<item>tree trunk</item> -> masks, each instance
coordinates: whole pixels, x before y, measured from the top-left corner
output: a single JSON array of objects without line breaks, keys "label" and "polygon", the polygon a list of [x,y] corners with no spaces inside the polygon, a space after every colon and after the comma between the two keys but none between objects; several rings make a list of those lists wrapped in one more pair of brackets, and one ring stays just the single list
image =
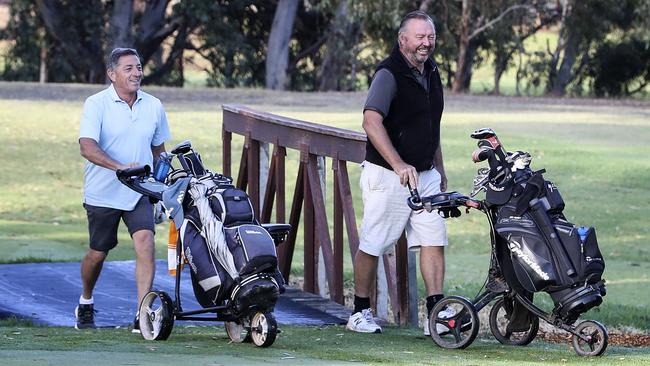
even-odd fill
[{"label": "tree trunk", "polygon": [[[46,27],[50,35],[60,43],[66,59],[75,70],[80,82],[93,83],[104,83],[105,79],[105,66],[101,41],[101,37],[92,37],[88,40],[84,39],[79,33],[71,30],[71,26],[64,15],[64,4],[59,0],[37,0],[36,3],[41,16]],[[101,11],[101,4],[96,1],[83,4],[97,11]]]},{"label": "tree trunk", "polygon": [[289,83],[287,77],[287,70],[289,55],[289,43],[298,6],[298,0],[280,0],[277,5],[267,46],[266,71],[266,88],[277,90],[286,90]]},{"label": "tree trunk", "polygon": [[110,50],[119,47],[133,47],[133,41],[131,35],[131,30],[133,19],[133,0],[114,0],[112,13],[110,23],[108,38]]},{"label": "tree trunk", "polygon": [[351,90],[352,85],[346,85],[344,77],[349,76],[348,67],[354,60],[355,53],[354,48],[358,41],[360,33],[360,29],[359,24],[350,20],[348,16],[348,12],[349,0],[342,0],[339,4],[336,11],[335,17],[331,23],[326,44],[326,54],[319,70],[319,81],[318,90],[322,91],[335,90]]},{"label": "tree trunk", "polygon": [[452,85],[452,92],[457,93],[463,91],[464,85],[464,80],[463,75],[466,71],[468,66],[471,68],[471,65],[466,65],[468,61],[467,57],[470,40],[469,38],[470,30],[471,0],[462,0],[461,18],[461,22],[459,39],[456,71]]},{"label": "tree trunk", "polygon": [[556,96],[561,96],[565,95],[567,85],[570,83],[574,76],[572,71],[576,60],[578,46],[576,36],[570,35],[565,46],[564,53],[560,67],[553,80],[549,80],[549,94]]},{"label": "tree trunk", "polygon": [[419,7],[419,10],[425,12],[427,12],[432,2],[432,0],[423,0]]},{"label": "tree trunk", "polygon": [[461,92],[465,92],[469,91],[473,72],[473,60],[478,50],[478,43],[474,41],[470,41],[465,52],[465,59],[463,65],[462,71],[460,77],[460,82],[462,86]]},{"label": "tree trunk", "polygon": [[[170,0],[151,0],[146,2],[146,6],[140,17],[137,27],[134,45],[140,54],[143,64],[147,63],[148,61],[160,48],[161,43],[168,37],[178,30],[183,22],[182,16],[175,14],[173,19],[166,25],[166,11]],[[190,31],[186,29],[185,32]]]}]

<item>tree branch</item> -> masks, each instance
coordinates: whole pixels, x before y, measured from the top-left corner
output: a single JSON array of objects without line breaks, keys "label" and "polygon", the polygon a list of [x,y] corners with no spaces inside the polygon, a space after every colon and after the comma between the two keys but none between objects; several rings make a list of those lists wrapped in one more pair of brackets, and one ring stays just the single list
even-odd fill
[{"label": "tree branch", "polygon": [[505,11],[495,18],[489,21],[482,26],[473,31],[472,34],[469,35],[468,40],[471,40],[487,29],[491,27],[495,24],[502,20],[507,14],[513,11],[521,9],[536,10],[533,6],[529,5],[513,5],[506,9]]}]

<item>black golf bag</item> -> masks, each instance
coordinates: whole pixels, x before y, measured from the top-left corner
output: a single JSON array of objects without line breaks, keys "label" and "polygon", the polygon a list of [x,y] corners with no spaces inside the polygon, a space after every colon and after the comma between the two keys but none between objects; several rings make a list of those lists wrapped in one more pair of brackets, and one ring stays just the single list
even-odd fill
[{"label": "black golf bag", "polygon": [[235,315],[244,316],[255,311],[272,311],[274,307],[284,283],[279,271],[274,238],[255,220],[252,206],[246,192],[232,185],[230,179],[213,175],[203,168],[197,155],[192,151],[187,154],[178,156],[183,166],[197,175],[180,179],[189,179],[182,201],[183,214],[182,223],[179,228],[179,234],[185,258],[191,269],[191,278],[196,299],[204,308],[228,304]]},{"label": "black golf bag", "polygon": [[495,229],[497,233],[497,251],[508,253],[508,258],[499,262],[508,283],[525,297],[532,298],[532,293],[543,291],[548,292],[555,304],[553,313],[568,324],[574,323],[581,314],[602,303],[602,298],[606,292],[602,275],[606,266],[598,246],[595,228],[577,227],[563,216],[564,202],[556,186],[543,178],[544,170],[533,172],[529,167],[530,155],[522,152],[505,153],[496,137],[479,142],[480,149],[475,152],[475,161],[485,160],[478,155],[489,156],[490,169],[486,180],[486,202],[496,214]]}]

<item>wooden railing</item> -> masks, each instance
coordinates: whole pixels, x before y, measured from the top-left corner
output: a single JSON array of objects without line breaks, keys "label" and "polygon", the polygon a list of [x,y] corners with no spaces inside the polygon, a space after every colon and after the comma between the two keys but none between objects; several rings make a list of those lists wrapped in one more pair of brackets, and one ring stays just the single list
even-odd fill
[{"label": "wooden railing", "polygon": [[[245,136],[236,183],[239,188],[246,189],[260,221],[269,223],[275,206],[275,222],[286,222],[285,211],[285,166],[287,149],[297,150],[300,154],[299,164],[291,206],[289,221],[293,228],[287,240],[277,248],[280,266],[285,279],[289,279],[296,241],[296,236],[302,215],[304,235],[304,291],[319,294],[319,256],[322,251],[329,298],[344,305],[343,286],[343,254],[344,246],[343,223],[345,222],[350,253],[353,259],[358,248],[359,238],[348,173],[347,162],[361,163],[365,154],[366,135],[357,132],[316,124],[257,111],[238,105],[224,105],[222,137],[223,155],[223,173],[232,177],[232,133]],[[395,255],[384,255],[383,262],[388,286],[388,295],[395,320],[399,325],[417,322],[417,295],[413,297],[413,285],[409,296],[409,277],[407,247],[403,237],[397,246]],[[332,215],[333,233],[330,233],[318,162],[322,158],[330,158],[333,171]],[[265,143],[273,145],[264,196],[260,191],[260,146]],[[414,277],[411,269],[411,282]]]}]

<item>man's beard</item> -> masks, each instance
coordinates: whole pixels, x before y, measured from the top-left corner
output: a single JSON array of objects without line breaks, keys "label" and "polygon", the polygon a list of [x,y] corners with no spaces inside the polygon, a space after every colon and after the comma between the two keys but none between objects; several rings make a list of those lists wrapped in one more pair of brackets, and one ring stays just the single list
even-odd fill
[{"label": "man's beard", "polygon": [[[433,47],[426,48],[424,47],[419,47],[410,52],[410,56],[411,60],[414,64],[424,64],[426,61],[431,55],[433,51]],[[423,49],[427,51],[425,55],[418,52],[419,49]]]}]

